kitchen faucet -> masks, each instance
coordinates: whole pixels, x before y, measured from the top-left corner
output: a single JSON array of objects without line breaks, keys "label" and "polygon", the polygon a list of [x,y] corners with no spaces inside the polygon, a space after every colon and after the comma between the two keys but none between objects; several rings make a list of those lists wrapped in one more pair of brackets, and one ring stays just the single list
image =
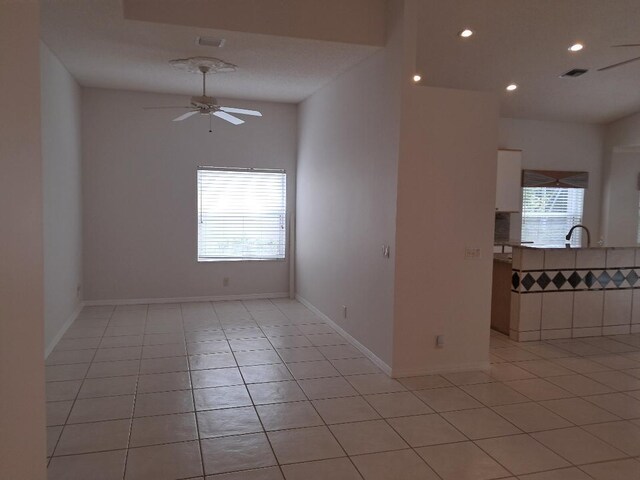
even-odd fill
[{"label": "kitchen faucet", "polygon": [[581,228],[584,229],[587,235],[587,248],[589,248],[591,243],[590,235],[590,231],[589,230],[586,226],[581,224],[577,224],[572,227],[571,228],[565,238],[568,242],[567,244],[566,242],[566,247],[570,248],[570,242],[573,231],[577,228]]}]

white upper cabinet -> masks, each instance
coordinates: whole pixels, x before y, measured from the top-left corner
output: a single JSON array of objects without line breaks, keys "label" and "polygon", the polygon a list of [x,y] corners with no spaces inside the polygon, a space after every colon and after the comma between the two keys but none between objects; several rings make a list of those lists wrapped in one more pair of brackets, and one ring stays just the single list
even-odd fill
[{"label": "white upper cabinet", "polygon": [[519,212],[521,209],[521,163],[522,151],[518,150],[498,150],[497,167],[496,207],[496,211],[503,212]]}]

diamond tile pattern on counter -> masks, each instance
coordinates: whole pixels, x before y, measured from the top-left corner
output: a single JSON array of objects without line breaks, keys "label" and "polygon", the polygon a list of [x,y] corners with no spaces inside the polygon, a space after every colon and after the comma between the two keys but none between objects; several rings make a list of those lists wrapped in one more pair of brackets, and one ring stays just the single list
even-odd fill
[{"label": "diamond tile pattern on counter", "polygon": [[[270,480],[519,479],[528,480],[637,478],[640,468],[640,334],[520,343],[492,331],[490,351],[493,362],[491,370],[391,379],[310,310],[294,300],[260,300],[85,308],[48,359],[48,480],[104,478],[122,480]],[[534,273],[512,279],[518,284],[550,288],[585,287],[589,271],[561,271],[540,280]],[[636,283],[631,271],[609,272],[608,289],[624,278],[622,285]],[[592,281],[605,280],[600,270]]]}]

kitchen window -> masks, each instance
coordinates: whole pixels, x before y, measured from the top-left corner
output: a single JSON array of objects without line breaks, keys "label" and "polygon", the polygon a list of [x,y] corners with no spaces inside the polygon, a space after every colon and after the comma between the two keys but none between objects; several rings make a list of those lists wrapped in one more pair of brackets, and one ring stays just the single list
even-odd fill
[{"label": "kitchen window", "polygon": [[286,172],[282,170],[219,168],[209,167],[198,167],[197,175],[198,261],[271,260],[285,259],[286,247]]},{"label": "kitchen window", "polygon": [[[564,247],[566,242],[565,237],[572,226],[582,223],[584,198],[584,188],[523,187],[522,224],[521,237],[524,242],[533,242],[535,246]],[[581,247],[582,229],[576,229],[573,233],[570,243],[571,247]]]}]

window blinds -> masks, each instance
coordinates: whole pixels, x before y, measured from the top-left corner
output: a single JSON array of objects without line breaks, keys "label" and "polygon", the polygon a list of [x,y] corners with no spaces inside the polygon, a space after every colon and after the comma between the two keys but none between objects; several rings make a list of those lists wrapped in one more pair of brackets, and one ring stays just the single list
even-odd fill
[{"label": "window blinds", "polygon": [[227,260],[264,260],[285,258],[286,240],[286,173],[281,170],[229,169],[199,167],[197,173],[198,211],[198,261]]},{"label": "window blinds", "polygon": [[[565,237],[571,227],[582,222],[584,195],[584,189],[577,188],[524,187],[523,192],[522,223],[522,241],[533,242],[535,246],[564,247],[566,242]],[[575,229],[570,242],[572,247],[581,247],[581,241],[582,229]]]}]

